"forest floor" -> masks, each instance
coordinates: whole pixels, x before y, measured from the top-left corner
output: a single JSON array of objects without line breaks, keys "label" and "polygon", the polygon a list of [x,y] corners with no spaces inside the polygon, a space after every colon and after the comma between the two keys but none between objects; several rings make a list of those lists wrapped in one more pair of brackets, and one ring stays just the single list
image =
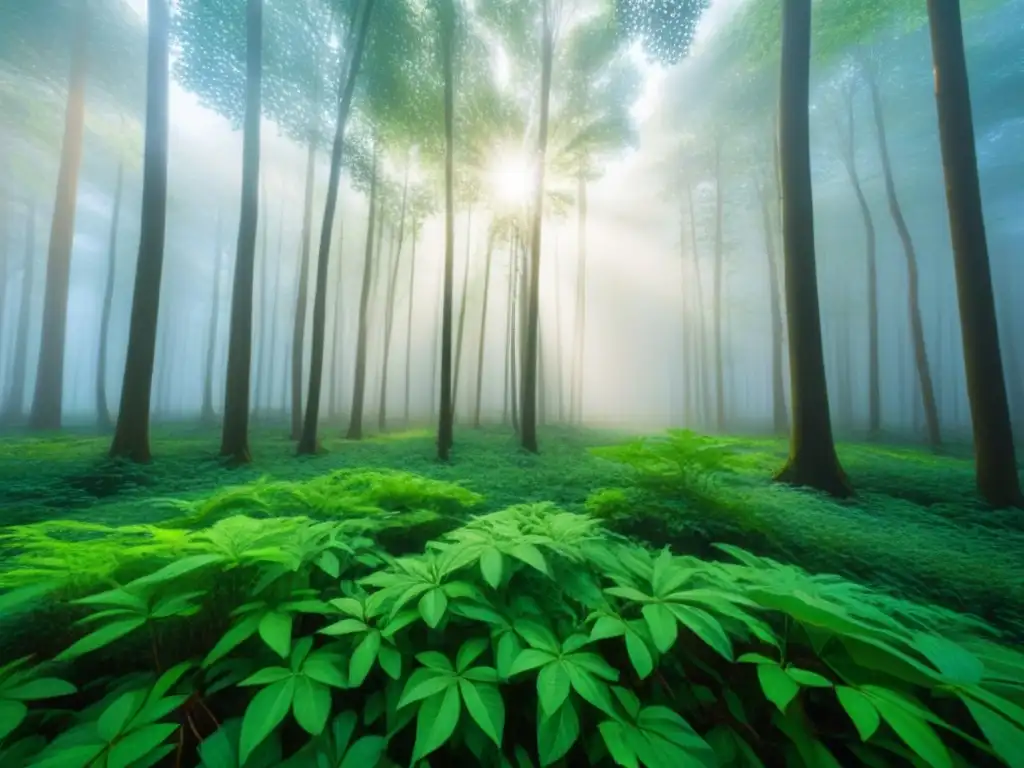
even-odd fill
[{"label": "forest floor", "polygon": [[[970,459],[932,455],[914,448],[840,444],[840,457],[858,494],[842,502],[770,482],[771,473],[785,460],[786,444],[772,439],[708,438],[677,432],[652,441],[633,441],[623,433],[547,428],[541,432],[542,454],[522,453],[509,431],[457,429],[454,460],[448,465],[435,461],[433,433],[416,431],[351,442],[327,437],[321,456],[298,458],[281,429],[257,428],[252,433],[253,465],[228,469],[216,457],[217,434],[200,428],[167,427],[154,430],[155,461],[145,467],[103,460],[109,438],[86,435],[0,438],[0,527],[67,519],[116,526],[166,521],[182,514],[163,500],[174,499],[195,504],[228,492],[243,499],[272,482],[312,485],[336,470],[395,470],[458,485],[483,497],[459,512],[491,511],[519,503],[551,502],[569,510],[588,511],[607,520],[613,529],[680,552],[714,558],[713,542],[725,542],[817,572],[836,573],[913,599],[979,615],[1019,640],[1024,639],[1024,519],[1022,512],[984,509],[973,491],[973,469]],[[418,490],[408,485],[394,506],[416,508]],[[0,548],[0,575],[5,553]],[[245,512],[244,503],[231,513]]]}]

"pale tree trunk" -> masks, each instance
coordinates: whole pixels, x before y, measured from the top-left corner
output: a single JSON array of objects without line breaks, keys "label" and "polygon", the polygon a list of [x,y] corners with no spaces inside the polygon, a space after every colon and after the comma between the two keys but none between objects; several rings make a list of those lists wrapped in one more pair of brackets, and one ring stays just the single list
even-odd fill
[{"label": "pale tree trunk", "polygon": [[[278,343],[278,331],[280,315],[279,306],[281,291],[283,252],[284,207],[284,197],[282,196],[278,219],[278,235],[275,253],[275,274],[272,292],[272,300],[269,319],[270,327],[270,332],[267,373],[267,404],[268,410],[274,410],[276,406],[274,398],[275,383],[274,379],[275,363],[275,354]],[[287,367],[284,363],[288,358],[282,358],[282,366]]]},{"label": "pale tree trunk", "polygon": [[787,428],[788,415],[785,400],[783,366],[783,339],[784,333],[775,247],[775,237],[772,225],[772,219],[766,191],[763,185],[757,184],[758,188],[765,240],[765,248],[769,281],[769,288],[772,342],[772,374],[771,379],[773,411],[773,430],[775,434],[784,434]]},{"label": "pale tree trunk", "polygon": [[586,227],[588,211],[587,184],[584,161],[582,159],[577,178],[577,230],[578,252],[574,328],[573,359],[570,377],[570,399],[569,418],[571,424],[582,425],[583,371],[586,313],[586,268],[587,264]]},{"label": "pale tree trunk", "polygon": [[438,458],[444,462],[449,459],[453,441],[452,344],[454,247],[455,234],[454,167],[454,139],[455,85],[454,81],[455,9],[454,0],[444,0],[440,35],[444,89],[445,171],[445,244],[441,336],[441,389],[439,423],[437,440]]},{"label": "pale tree trunk", "polygon": [[222,238],[222,218],[218,212],[216,231],[216,247],[213,278],[213,291],[205,363],[203,399],[201,414],[202,421],[207,424],[212,424],[215,420],[215,410],[213,404],[213,386],[216,350],[219,337],[220,311],[220,278],[222,270],[223,251]]},{"label": "pale tree trunk", "polygon": [[459,311],[458,326],[455,349],[455,356],[452,387],[452,398],[453,420],[457,419],[458,401],[457,397],[459,388],[466,316],[469,294],[468,295],[471,255],[471,237],[472,207],[470,206],[467,211],[465,260]]},{"label": "pale tree trunk", "polygon": [[698,246],[696,213],[693,198],[693,185],[686,182],[687,198],[691,237],[691,243],[696,289],[696,300],[698,319],[698,342],[696,346],[696,352],[698,359],[696,383],[700,393],[699,400],[704,417],[702,421],[706,424],[712,411],[710,373],[710,367],[708,363],[706,318],[703,285]]},{"label": "pale tree trunk", "polygon": [[267,352],[266,345],[267,335],[266,331],[268,296],[268,240],[269,218],[267,214],[267,199],[265,181],[261,186],[260,218],[261,222],[261,250],[259,262],[260,283],[260,293],[257,317],[258,321],[255,337],[256,353],[253,411],[254,417],[259,418],[264,402],[264,387],[266,380],[266,373],[265,369]]},{"label": "pale tree trunk", "polygon": [[401,255],[404,242],[408,195],[408,185],[409,169],[407,164],[403,188],[403,192],[400,210],[399,225],[390,278],[387,287],[382,371],[380,393],[380,405],[378,415],[378,427],[381,432],[386,431],[387,413],[387,398],[389,375],[389,362],[395,315],[395,303]]},{"label": "pale tree trunk", "polygon": [[308,299],[309,264],[311,251],[313,200],[315,185],[315,173],[319,126],[316,121],[311,128],[311,134],[307,148],[307,158],[303,210],[303,216],[297,294],[292,337],[291,360],[291,438],[297,440],[301,437],[303,414],[303,371],[305,355],[305,336]]},{"label": "pale tree trunk", "polygon": [[556,232],[553,256],[555,275],[555,313],[556,335],[556,383],[558,394],[557,402],[558,424],[564,424],[565,418],[563,337],[562,339],[562,296],[559,240]]},{"label": "pale tree trunk", "polygon": [[120,220],[120,212],[122,199],[124,167],[122,160],[118,166],[117,176],[108,245],[108,258],[99,334],[99,346],[96,379],[96,406],[98,426],[100,430],[105,432],[111,428],[112,424],[107,398],[106,384],[107,374],[107,353],[109,341],[109,332],[116,272],[117,237]]},{"label": "pale tree trunk", "polygon": [[29,201],[27,205],[25,231],[25,247],[17,326],[11,375],[11,381],[0,417],[0,423],[8,424],[18,421],[23,413],[25,394],[29,329],[31,322],[31,305],[34,282],[36,213],[35,201]]},{"label": "pale tree trunk", "polygon": [[344,214],[338,216],[338,232],[337,261],[335,281],[333,314],[331,322],[332,328],[332,351],[330,369],[328,411],[329,419],[337,419],[341,390],[340,384],[343,371],[344,337],[343,310],[344,300],[344,279],[343,275],[344,257],[344,251],[342,243],[344,236]]},{"label": "pale tree trunk", "polygon": [[479,428],[481,424],[482,391],[486,334],[491,274],[495,236],[493,229],[489,234],[485,260],[485,267],[481,317],[477,356],[475,399],[473,418],[473,428]]},{"label": "pale tree trunk", "polygon": [[713,322],[716,388],[715,389],[715,425],[718,432],[724,432],[726,423],[724,357],[722,325],[722,306],[724,259],[723,226],[723,186],[721,168],[721,138],[715,138],[715,230],[713,286],[714,301],[713,312]]},{"label": "pale tree trunk", "polygon": [[413,314],[415,290],[416,266],[416,247],[418,239],[418,228],[414,221],[412,229],[412,235],[407,318],[405,366],[404,409],[404,423],[407,427],[410,423],[411,373],[413,327]]}]

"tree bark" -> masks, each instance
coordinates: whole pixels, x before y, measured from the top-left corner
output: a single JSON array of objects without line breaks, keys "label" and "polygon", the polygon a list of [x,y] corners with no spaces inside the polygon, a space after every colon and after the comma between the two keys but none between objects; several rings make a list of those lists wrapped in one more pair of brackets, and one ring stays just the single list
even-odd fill
[{"label": "tree bark", "polygon": [[725,391],[724,356],[722,326],[722,303],[724,256],[723,229],[723,203],[721,164],[721,139],[716,136],[715,145],[715,231],[713,285],[714,299],[714,311],[713,322],[715,365],[716,430],[720,433],[725,432]]},{"label": "tree bark", "polygon": [[809,128],[809,79],[811,44],[811,0],[783,0],[779,143],[784,204],[783,223],[786,304],[788,316],[792,414],[789,460],[776,476],[779,481],[812,487],[840,497],[848,496],[851,491],[837,457],[833,440],[823,354],[816,270]]},{"label": "tree bark", "polygon": [[81,0],[72,46],[67,102],[55,204],[51,223],[39,357],[29,424],[36,430],[55,430],[61,427],[67,310],[71,259],[75,228],[78,186],[83,147],[89,38],[92,19],[89,1]]},{"label": "tree bark", "polygon": [[489,302],[489,292],[494,249],[495,233],[493,228],[489,234],[486,255],[480,329],[480,333],[478,342],[476,376],[475,400],[473,420],[473,428],[480,428],[481,424],[482,390],[487,317]]},{"label": "tree bark", "polygon": [[455,7],[454,0],[445,0],[441,20],[441,41],[444,90],[445,168],[445,245],[441,334],[441,392],[439,422],[437,442],[438,458],[448,462],[453,444],[452,340],[454,245],[455,234],[454,227],[455,212],[454,189],[454,63]]},{"label": "tree bark", "polygon": [[371,169],[371,183],[369,197],[369,211],[359,311],[352,403],[350,411],[350,420],[346,438],[350,440],[359,440],[363,437],[362,425],[365,395],[368,318],[370,291],[373,277],[375,220],[380,203],[377,198],[377,166],[379,149],[375,139]]},{"label": "tree bark", "polygon": [[465,262],[460,301],[457,336],[456,340],[452,395],[453,421],[457,418],[458,403],[457,398],[459,387],[467,306],[471,255],[471,235],[472,207],[470,206],[467,211]]},{"label": "tree bark", "polygon": [[334,303],[332,319],[332,338],[331,373],[328,383],[329,388],[328,413],[330,419],[336,419],[338,415],[338,409],[341,393],[340,385],[343,368],[342,360],[344,349],[343,305],[344,281],[343,277],[344,253],[343,249],[344,229],[344,211],[338,215],[338,229],[337,260],[334,295]]},{"label": "tree bark", "polygon": [[765,247],[769,280],[769,289],[772,341],[772,376],[773,430],[775,434],[780,435],[786,433],[788,418],[784,389],[783,360],[783,341],[784,333],[778,275],[776,268],[775,237],[772,226],[772,219],[766,190],[763,185],[757,183],[765,238]]},{"label": "tree bark", "polygon": [[890,213],[901,241],[907,265],[908,275],[908,307],[910,327],[913,341],[915,362],[926,419],[930,445],[935,449],[941,448],[941,432],[924,334],[919,297],[919,272],[916,251],[896,193],[886,134],[879,84],[874,72],[869,67],[867,79],[871,98],[877,140],[882,166],[885,187]]},{"label": "tree bark", "polygon": [[[284,199],[282,195],[278,219],[278,235],[275,260],[276,264],[271,306],[269,317],[270,331],[267,372],[267,408],[272,411],[276,408],[274,397],[274,373],[275,353],[277,348],[279,320],[280,316],[279,305],[281,290],[283,253]],[[287,367],[284,363],[288,358],[284,357],[282,367]]]},{"label": "tree bark", "polygon": [[577,176],[577,225],[578,257],[574,329],[573,360],[570,378],[570,399],[569,418],[571,424],[582,425],[583,367],[586,314],[586,267],[587,263],[586,230],[588,211],[587,182],[585,174],[585,160],[581,160],[581,164]]},{"label": "tree bark", "polygon": [[140,240],[134,287],[128,343],[117,423],[110,451],[111,457],[122,457],[138,462],[148,462],[151,458],[149,440],[150,407],[165,244],[168,170],[170,60],[170,11],[167,0],[148,0],[148,41],[146,126]]},{"label": "tree bark", "polygon": [[691,242],[696,288],[696,301],[699,325],[698,330],[697,354],[698,358],[698,380],[700,395],[699,401],[706,419],[712,410],[711,399],[710,368],[708,364],[706,316],[704,304],[702,275],[701,270],[698,246],[696,213],[693,198],[693,185],[687,182],[687,199],[690,222]]},{"label": "tree bark", "polygon": [[26,207],[25,250],[16,334],[10,384],[0,417],[0,423],[10,424],[19,420],[23,414],[27,369],[27,356],[29,329],[31,321],[31,306],[34,278],[36,214],[35,202],[30,200]]},{"label": "tree bark", "polygon": [[301,439],[303,420],[303,372],[305,353],[305,338],[308,298],[308,288],[312,230],[312,214],[315,179],[316,155],[318,147],[318,124],[313,125],[307,151],[307,160],[305,180],[303,221],[302,228],[297,294],[292,337],[291,364],[291,424],[292,440]]},{"label": "tree bark", "polygon": [[248,437],[249,401],[251,370],[254,259],[259,212],[263,10],[263,0],[247,0],[246,100],[243,139],[243,158],[241,207],[233,284],[221,454],[236,463],[249,463],[251,459]]},{"label": "tree bark", "polygon": [[562,331],[562,299],[560,255],[558,235],[556,231],[553,255],[555,274],[555,330],[556,339],[555,352],[557,364],[556,369],[556,383],[558,395],[557,404],[558,424],[565,424],[564,371],[563,340]]},{"label": "tree bark", "polygon": [[107,373],[107,352],[109,341],[109,331],[115,282],[118,226],[120,222],[120,213],[122,198],[124,169],[123,160],[118,165],[117,177],[109,238],[107,272],[106,276],[99,334],[99,346],[96,379],[96,405],[98,428],[105,433],[112,425],[107,399],[106,385]]},{"label": "tree bark", "polygon": [[408,194],[408,178],[409,174],[407,165],[405,175],[402,198],[400,209],[399,226],[391,272],[387,288],[387,294],[385,310],[385,321],[382,370],[380,393],[380,404],[378,414],[378,428],[380,432],[386,431],[387,413],[387,396],[389,376],[389,364],[391,344],[393,333],[395,309],[395,302],[399,269],[404,239],[404,234],[407,210]]},{"label": "tree bark", "polygon": [[255,337],[255,347],[256,355],[252,413],[255,418],[259,419],[264,401],[264,389],[267,374],[265,369],[267,352],[266,348],[267,332],[266,334],[268,294],[268,236],[269,218],[267,214],[267,202],[265,179],[261,185],[260,215],[261,225],[260,229],[259,286],[260,290]]},{"label": "tree bark", "polygon": [[519,263],[520,253],[518,232],[512,239],[512,247],[510,259],[509,302],[509,340],[508,344],[509,362],[509,381],[511,418],[514,431],[518,433],[520,429],[519,412],[519,377],[517,371],[517,338],[521,333],[517,333],[516,312],[519,307],[520,299],[519,294],[516,290],[520,267]]},{"label": "tree bark", "polygon": [[213,401],[213,384],[217,343],[219,339],[220,313],[220,278],[222,270],[223,253],[222,236],[222,216],[218,211],[216,229],[216,248],[214,264],[213,289],[205,363],[203,398],[201,413],[201,419],[204,424],[212,425],[216,419]]},{"label": "tree bark", "polygon": [[950,229],[953,246],[967,385],[973,426],[977,485],[982,498],[995,507],[1024,506],[1019,480],[1000,346],[978,173],[970,95],[959,3],[948,0],[928,0],[937,107]]},{"label": "tree bark", "polygon": [[415,289],[416,261],[416,248],[418,237],[416,222],[413,222],[412,234],[408,304],[405,365],[404,417],[404,424],[408,427],[410,420],[411,376],[413,318],[413,312]]}]

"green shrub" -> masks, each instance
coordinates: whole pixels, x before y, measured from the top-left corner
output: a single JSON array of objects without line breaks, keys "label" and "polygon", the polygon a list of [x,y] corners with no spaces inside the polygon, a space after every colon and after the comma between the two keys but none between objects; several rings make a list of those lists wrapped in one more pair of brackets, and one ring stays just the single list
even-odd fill
[{"label": "green shrub", "polygon": [[[0,764],[6,768],[66,766],[150,766],[175,751],[183,765],[264,767],[441,765],[526,766],[542,765],[753,766],[776,763],[782,754],[792,766],[884,765],[977,766],[992,761],[1018,767],[1024,735],[1024,655],[988,640],[986,627],[948,612],[908,603],[834,577],[816,576],[727,547],[729,564],[656,552],[609,534],[591,517],[564,512],[549,504],[527,504],[475,518],[413,556],[392,557],[337,521],[232,517],[200,531],[177,532],[185,552],[75,602],[90,613],[79,621],[77,638],[53,659],[34,665],[22,658],[0,670]],[[89,658],[119,652],[120,678],[80,680]],[[0,612],[38,598],[39,587],[0,595]],[[123,662],[138,639],[150,658],[135,671]],[[209,641],[200,629],[219,627]]]}]

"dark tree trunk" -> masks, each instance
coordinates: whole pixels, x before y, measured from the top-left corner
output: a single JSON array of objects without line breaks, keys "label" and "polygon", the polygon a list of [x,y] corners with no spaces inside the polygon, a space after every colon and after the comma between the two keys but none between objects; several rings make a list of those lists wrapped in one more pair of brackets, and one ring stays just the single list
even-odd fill
[{"label": "dark tree trunk", "polygon": [[928,0],[939,125],[950,226],[954,255],[965,365],[974,436],[977,486],[984,499],[995,507],[1024,506],[1020,488],[1000,347],[978,174],[973,122],[959,3],[952,0]]},{"label": "dark tree trunk", "polygon": [[480,332],[478,343],[475,397],[473,424],[474,428],[480,428],[481,422],[482,390],[487,317],[489,302],[489,293],[495,236],[493,229],[489,234],[485,262],[485,268],[481,315]]},{"label": "dark tree trunk", "polygon": [[118,166],[117,177],[108,246],[108,259],[99,335],[99,346],[96,379],[96,404],[98,428],[105,432],[111,428],[112,422],[108,407],[106,386],[107,372],[107,352],[109,340],[109,331],[115,282],[118,226],[120,221],[120,211],[122,198],[124,169],[122,160]]},{"label": "dark tree trunk", "polygon": [[165,244],[168,167],[170,60],[170,11],[167,0],[149,0],[146,127],[141,218],[141,233],[134,287],[128,343],[119,409],[110,455],[141,462],[150,461],[149,428],[152,383]]},{"label": "dark tree trunk", "polygon": [[380,393],[380,405],[378,415],[378,427],[380,432],[384,432],[386,428],[387,416],[387,396],[389,376],[389,362],[395,315],[395,304],[398,276],[404,237],[408,197],[408,165],[406,169],[400,212],[398,234],[391,267],[391,272],[387,288],[387,294],[385,310],[385,321],[382,370]]},{"label": "dark tree trunk", "polygon": [[937,450],[941,445],[941,432],[924,334],[919,297],[919,272],[916,251],[896,193],[886,134],[880,90],[875,73],[869,67],[867,80],[871,97],[876,133],[889,209],[901,241],[907,265],[908,275],[908,307],[910,327],[913,341],[915,362],[926,419],[930,445]]},{"label": "dark tree trunk", "polygon": [[713,281],[714,307],[713,323],[716,385],[715,394],[716,414],[715,418],[716,430],[720,433],[725,431],[726,414],[725,407],[725,386],[723,336],[722,329],[722,304],[724,257],[723,228],[723,210],[724,204],[722,191],[721,154],[721,139],[716,137],[715,146],[715,228]]},{"label": "dark tree trunk", "polygon": [[788,418],[784,389],[783,358],[783,341],[784,333],[777,266],[777,258],[775,250],[775,237],[772,225],[772,218],[766,190],[760,183],[758,186],[765,240],[769,285],[772,341],[772,374],[773,432],[780,435],[786,433]]},{"label": "dark tree trunk", "polygon": [[232,295],[221,455],[229,458],[235,463],[248,463],[251,459],[248,436],[250,377],[251,373],[253,286],[255,249],[259,212],[263,0],[247,0],[246,100],[243,139],[242,196]]},{"label": "dark tree trunk", "polygon": [[223,253],[222,236],[222,217],[218,211],[216,230],[216,247],[213,278],[213,290],[205,362],[203,398],[201,413],[201,418],[204,423],[209,425],[215,423],[216,417],[213,402],[213,387],[216,351],[219,337],[220,315],[220,278],[222,270]]},{"label": "dark tree trunk", "polygon": [[538,144],[535,158],[536,164],[536,187],[532,210],[531,247],[528,276],[527,318],[524,337],[524,357],[521,443],[523,448],[534,453],[538,452],[537,427],[539,341],[539,293],[547,145],[554,50],[554,34],[551,16],[550,0],[543,0],[543,19],[541,59],[541,99],[538,132]]},{"label": "dark tree trunk", "polygon": [[0,417],[0,423],[10,424],[21,419],[24,407],[29,329],[31,322],[31,305],[34,282],[36,213],[35,201],[28,201],[26,213],[25,244],[24,260],[14,352],[10,384]]},{"label": "dark tree trunk", "polygon": [[441,336],[441,389],[439,422],[437,442],[438,458],[443,461],[448,461],[453,443],[452,345],[454,246],[455,233],[454,226],[455,212],[454,189],[454,64],[455,6],[453,0],[445,0],[441,21],[441,41],[444,90],[445,168],[445,244]]},{"label": "dark tree trunk", "polygon": [[82,0],[80,7],[72,47],[66,111],[55,203],[51,225],[47,264],[39,358],[29,425],[38,430],[59,429],[61,425],[67,309],[71,259],[76,219],[78,183],[83,147],[88,53],[91,17],[89,3]]},{"label": "dark tree trunk", "polygon": [[323,372],[327,284],[333,227],[337,205],[345,131],[370,22],[374,0],[365,0],[361,6],[361,15],[354,17],[349,31],[346,61],[342,77],[343,89],[339,96],[327,198],[321,230],[313,314],[313,330],[309,390],[299,446],[299,453],[314,454],[317,448],[317,432]]},{"label": "dark tree trunk", "polygon": [[578,251],[573,348],[573,359],[570,377],[570,399],[569,418],[571,424],[582,424],[583,371],[586,313],[586,263],[587,259],[586,236],[586,227],[588,211],[587,184],[584,164],[585,160],[581,160],[581,165],[577,177],[577,229]]},{"label": "dark tree trunk", "polygon": [[792,413],[789,460],[775,478],[780,481],[812,487],[840,497],[850,495],[850,489],[837,457],[833,440],[823,353],[816,270],[809,128],[809,78],[811,43],[811,0],[783,0],[781,81],[780,86],[780,159],[784,201],[783,220],[786,301],[788,318]]},{"label": "dark tree trunk", "polygon": [[407,427],[410,422],[411,372],[412,346],[413,312],[415,289],[416,261],[416,248],[418,237],[417,227],[415,221],[412,228],[411,259],[409,285],[405,365],[404,417],[404,423]]},{"label": "dark tree trunk", "polygon": [[458,403],[457,396],[459,388],[466,316],[468,301],[468,295],[471,254],[471,234],[472,208],[467,209],[466,242],[465,262],[461,292],[454,365],[452,395],[453,421],[457,418]]},{"label": "dark tree trunk", "polygon": [[337,260],[334,295],[334,303],[332,317],[332,340],[331,373],[328,384],[329,388],[328,413],[331,419],[337,419],[341,388],[340,385],[343,368],[342,362],[344,350],[343,304],[344,294],[343,260],[344,218],[344,212],[338,214],[338,227]]},{"label": "dark tree trunk", "polygon": [[377,175],[378,149],[375,139],[371,172],[371,183],[369,197],[369,210],[366,245],[360,299],[352,402],[350,412],[350,421],[346,437],[350,440],[360,440],[363,435],[362,425],[365,395],[366,366],[369,304],[374,264],[374,246],[375,218],[380,204],[377,198]]},{"label": "dark tree trunk", "polygon": [[293,440],[300,440],[303,422],[303,370],[305,354],[305,337],[308,297],[309,267],[311,247],[313,203],[315,180],[316,155],[318,146],[318,126],[313,126],[308,146],[304,198],[304,205],[296,305],[293,328],[291,356],[291,434]]}]

